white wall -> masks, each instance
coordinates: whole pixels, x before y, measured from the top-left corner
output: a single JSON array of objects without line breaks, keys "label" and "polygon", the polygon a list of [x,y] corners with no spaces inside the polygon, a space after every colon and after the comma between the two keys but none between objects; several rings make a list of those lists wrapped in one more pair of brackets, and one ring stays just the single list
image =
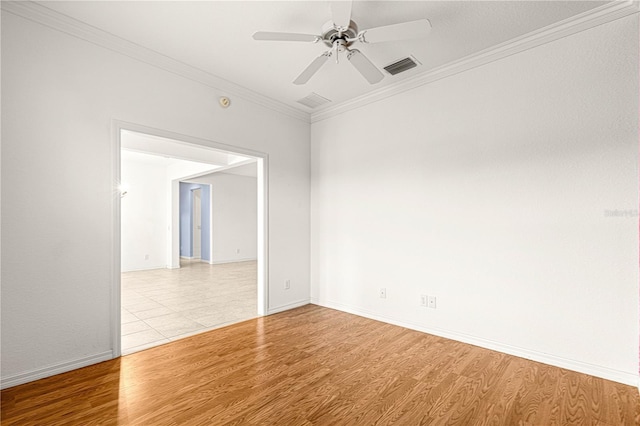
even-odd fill
[{"label": "white wall", "polygon": [[248,260],[255,260],[257,256],[257,179],[253,177],[242,176],[219,172],[193,179],[189,182],[207,183],[212,185],[213,222],[212,263],[224,263]]},{"label": "white wall", "polygon": [[[638,375],[638,17],[634,16],[619,20],[312,124],[312,302],[369,316],[629,383],[636,383]],[[437,309],[420,307],[420,294],[437,295]],[[631,217],[606,217],[606,210],[635,210]],[[387,299],[378,298],[379,288],[386,288]]]},{"label": "white wall", "polygon": [[121,268],[122,272],[139,270],[165,268],[167,266],[168,222],[167,206],[168,202],[167,179],[166,167],[129,160],[123,158],[121,162],[121,181],[127,185],[128,190],[121,202]]},{"label": "white wall", "polygon": [[166,168],[167,178],[169,181],[179,179],[186,179],[199,174],[214,170],[219,167],[203,163],[197,163],[189,161],[176,161],[170,164]]},{"label": "white wall", "polygon": [[[221,109],[216,101],[222,92],[8,13],[2,13],[2,179],[2,195],[2,247],[2,256],[1,347],[3,387],[111,357],[111,303],[113,248],[112,205],[117,195],[113,175],[111,120],[119,120],[267,153],[269,157],[269,309],[273,311],[309,301],[309,124],[234,96],[231,108]],[[290,278],[293,288],[286,292],[281,283]],[[38,196],[24,196],[38,187]]]},{"label": "white wall", "polygon": [[[124,152],[121,157],[121,182],[128,187],[128,193],[121,201],[121,272],[163,268],[174,266],[172,262],[171,229],[172,219],[172,184],[173,180],[191,176],[210,170],[216,166],[184,160],[175,160],[169,164],[163,162],[156,164],[149,160],[150,156],[143,153],[133,152]],[[122,143],[127,145],[129,136],[125,133]],[[175,250],[179,251],[179,241],[175,241]]]}]

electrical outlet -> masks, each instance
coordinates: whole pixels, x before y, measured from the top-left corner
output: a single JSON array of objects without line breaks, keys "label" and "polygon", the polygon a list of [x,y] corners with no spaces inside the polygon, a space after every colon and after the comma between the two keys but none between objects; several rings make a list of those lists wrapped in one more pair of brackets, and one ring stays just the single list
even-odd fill
[{"label": "electrical outlet", "polygon": [[240,248],[236,249],[236,254],[240,254],[240,249],[238,249]]},{"label": "electrical outlet", "polygon": [[380,298],[386,298],[386,288],[380,288],[379,295]]},{"label": "electrical outlet", "polygon": [[147,254],[144,255],[144,260],[149,260],[149,255]]},{"label": "electrical outlet", "polygon": [[436,296],[428,296],[428,307],[431,308],[435,309],[436,307]]},{"label": "electrical outlet", "polygon": [[285,287],[284,285],[285,290],[289,290],[291,287],[291,285],[290,280],[286,280],[285,283]]},{"label": "electrical outlet", "polygon": [[420,306],[425,307],[429,306],[428,305],[428,299],[427,295],[421,295],[420,298]]}]

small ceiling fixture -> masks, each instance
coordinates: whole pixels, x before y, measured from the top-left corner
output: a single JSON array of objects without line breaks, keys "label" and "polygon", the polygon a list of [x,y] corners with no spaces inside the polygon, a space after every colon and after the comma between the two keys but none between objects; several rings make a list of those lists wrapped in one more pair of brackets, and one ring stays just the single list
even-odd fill
[{"label": "small ceiling fixture", "polygon": [[376,66],[360,51],[351,47],[355,43],[373,43],[423,38],[427,37],[431,29],[431,23],[425,19],[378,27],[359,31],[356,23],[351,20],[352,1],[330,1],[332,20],[324,24],[321,31],[321,35],[275,32],[257,32],[253,34],[253,40],[270,41],[293,41],[317,43],[321,41],[331,49],[318,56],[292,83],[299,85],[306,84],[330,57],[334,57],[338,64],[340,52],[344,52],[346,58],[370,84],[375,84],[382,80],[384,76]]},{"label": "small ceiling fixture", "polygon": [[221,107],[225,108],[229,107],[230,103],[230,99],[228,97],[224,97],[224,96],[219,98],[219,103]]},{"label": "small ceiling fixture", "polygon": [[324,104],[331,102],[330,100],[312,92],[307,96],[297,101],[299,103],[313,109],[318,107]]}]

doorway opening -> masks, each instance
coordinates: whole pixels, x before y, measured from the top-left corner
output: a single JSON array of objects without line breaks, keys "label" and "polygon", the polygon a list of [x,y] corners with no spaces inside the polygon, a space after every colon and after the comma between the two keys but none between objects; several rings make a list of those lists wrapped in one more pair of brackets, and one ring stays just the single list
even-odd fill
[{"label": "doorway opening", "polygon": [[196,188],[191,190],[192,194],[192,233],[193,237],[191,246],[192,250],[193,259],[198,261],[201,257],[202,224],[201,213],[201,196],[202,188]]},{"label": "doorway opening", "polygon": [[114,225],[117,244],[114,248],[113,321],[113,340],[114,356],[131,353],[219,327],[265,314],[267,303],[266,201],[267,158],[264,154],[132,124],[116,122],[114,126],[114,172],[121,193],[115,200]]}]

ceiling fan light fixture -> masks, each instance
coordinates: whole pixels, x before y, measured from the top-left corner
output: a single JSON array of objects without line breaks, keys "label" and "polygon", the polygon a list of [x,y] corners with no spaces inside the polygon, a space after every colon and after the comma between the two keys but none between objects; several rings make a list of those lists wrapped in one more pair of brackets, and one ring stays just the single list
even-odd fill
[{"label": "ceiling fan light fixture", "polygon": [[[361,75],[371,84],[375,84],[381,81],[384,77],[383,73],[360,51],[352,48],[354,44],[361,43],[365,44],[407,40],[427,37],[431,30],[430,20],[424,19],[371,28],[360,31],[355,23],[351,20],[352,0],[330,1],[332,19],[324,24],[320,35],[316,36],[307,34],[271,32],[257,32],[252,36],[256,40],[275,41],[324,42],[330,49],[312,61],[307,67],[293,82],[296,86],[306,84],[313,75],[325,64],[329,57],[334,56],[337,64],[341,52],[346,54],[346,58]],[[407,61],[396,73],[404,71],[417,66],[417,61]],[[391,67],[400,65],[393,63]],[[388,73],[394,74],[387,69]]]},{"label": "ceiling fan light fixture", "polygon": [[381,81],[385,77],[378,69],[366,56],[356,49],[353,49],[348,52],[347,58],[357,71],[371,84],[375,84]]}]

